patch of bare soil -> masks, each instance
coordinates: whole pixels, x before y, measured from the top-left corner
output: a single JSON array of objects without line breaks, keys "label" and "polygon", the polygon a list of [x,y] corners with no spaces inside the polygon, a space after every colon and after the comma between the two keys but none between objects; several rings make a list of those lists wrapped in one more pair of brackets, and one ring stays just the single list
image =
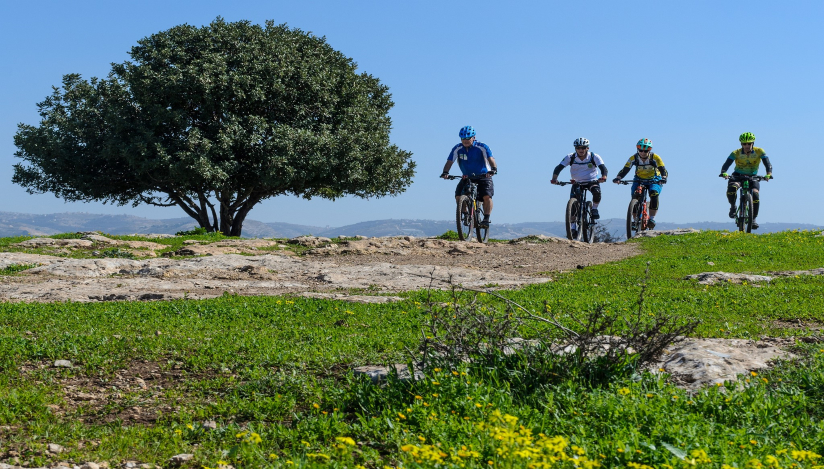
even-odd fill
[{"label": "patch of bare soil", "polygon": [[[130,363],[126,369],[118,370],[111,376],[92,377],[83,375],[56,379],[64,394],[64,402],[60,405],[53,404],[49,406],[53,414],[60,416],[70,415],[76,417],[78,421],[97,424],[118,421],[125,425],[153,425],[161,415],[174,413],[185,395],[180,389],[185,380],[194,380],[207,379],[215,375],[211,372],[193,374],[174,366],[159,362],[143,361],[135,361]],[[22,373],[34,379],[38,370],[46,367],[46,365],[27,365],[20,368]]]},{"label": "patch of bare soil", "polygon": [[627,258],[641,252],[632,244],[587,244],[558,238],[534,237],[503,243],[458,242],[427,238],[400,237],[360,239],[331,244],[329,239],[302,237],[289,242],[311,248],[300,257],[271,240],[228,240],[204,246],[192,243],[177,254],[189,256],[196,252],[207,255],[181,258],[174,255],[140,260],[117,258],[77,259],[25,253],[0,253],[0,269],[16,264],[37,265],[17,275],[3,277],[0,283],[0,301],[103,301],[134,300],[143,301],[183,298],[199,299],[217,297],[224,294],[269,295],[317,293],[336,294],[335,299],[350,301],[367,301],[364,294],[354,295],[340,293],[356,291],[374,296],[427,288],[449,288],[450,281],[470,287],[499,288],[514,288],[551,281],[549,274]]}]

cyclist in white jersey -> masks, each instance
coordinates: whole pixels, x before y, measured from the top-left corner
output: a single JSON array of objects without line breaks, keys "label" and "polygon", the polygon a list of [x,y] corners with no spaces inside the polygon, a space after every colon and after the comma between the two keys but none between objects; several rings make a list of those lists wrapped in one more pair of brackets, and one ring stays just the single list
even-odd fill
[{"label": "cyclist in white jersey", "polygon": [[[600,218],[597,208],[601,200],[601,191],[599,183],[606,181],[608,172],[601,156],[589,151],[589,142],[586,138],[580,137],[574,141],[575,152],[565,156],[561,162],[553,171],[551,184],[558,184],[558,176],[565,166],[570,166],[570,171],[572,186],[569,198],[579,198],[580,194],[578,184],[596,182],[588,187],[593,197],[591,215],[594,220]],[[572,222],[571,229],[577,231],[577,223]]]}]

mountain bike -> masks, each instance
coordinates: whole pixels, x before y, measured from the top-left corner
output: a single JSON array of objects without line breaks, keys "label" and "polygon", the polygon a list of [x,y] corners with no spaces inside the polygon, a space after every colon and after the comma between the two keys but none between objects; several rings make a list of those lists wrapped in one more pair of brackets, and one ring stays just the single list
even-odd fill
[{"label": "mountain bike", "polygon": [[470,241],[473,235],[473,231],[479,242],[484,243],[488,240],[489,226],[483,227],[479,224],[484,218],[483,203],[478,201],[478,185],[472,181],[471,177],[483,177],[486,175],[478,175],[472,174],[468,176],[446,176],[450,180],[467,178],[468,182],[463,188],[462,192],[458,200],[456,210],[456,221],[458,237],[462,241]]},{"label": "mountain bike", "polygon": [[[737,184],[739,188],[739,205],[736,213],[735,222],[739,231],[745,231],[751,234],[753,219],[753,204],[751,181],[769,181],[768,178],[756,175],[744,175],[740,173],[736,175],[736,180],[732,182]],[[728,177],[723,179],[730,179]]]},{"label": "mountain bike", "polygon": [[[565,216],[567,239],[593,243],[595,226],[598,222],[591,217],[592,203],[586,199],[590,186],[598,184],[598,181],[591,181],[582,183],[572,182],[558,182],[558,185],[563,186],[571,183],[576,190],[578,197],[571,197],[567,204]],[[571,228],[572,223],[577,223],[577,231]]]},{"label": "mountain bike", "polygon": [[[640,182],[629,204],[627,212],[626,221],[627,239],[630,239],[639,232],[647,230],[649,218],[648,207],[649,204],[647,198],[650,184],[664,184],[667,182],[663,179],[656,182]],[[620,184],[625,185],[632,184],[637,181],[619,181]]]}]

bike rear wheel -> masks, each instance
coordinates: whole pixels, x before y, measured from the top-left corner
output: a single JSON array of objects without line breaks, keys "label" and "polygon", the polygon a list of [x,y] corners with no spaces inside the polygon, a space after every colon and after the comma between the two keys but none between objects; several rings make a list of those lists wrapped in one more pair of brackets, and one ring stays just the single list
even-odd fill
[{"label": "bike rear wheel", "polygon": [[590,243],[590,244],[594,242],[594,237],[595,221],[591,217],[592,202],[586,202],[586,208],[583,213],[581,219],[582,225],[581,230],[584,242]]},{"label": "bike rear wheel", "polygon": [[479,203],[477,209],[475,213],[475,219],[476,221],[475,226],[476,234],[478,242],[482,243],[486,242],[488,238],[489,228],[480,226],[480,221],[484,219],[485,213],[484,214],[482,203]]},{"label": "bike rear wheel", "polygon": [[742,196],[738,223],[739,231],[745,231],[750,234],[752,230],[752,221],[753,205],[752,196],[749,192]]},{"label": "bike rear wheel", "polygon": [[460,241],[469,240],[472,236],[476,221],[475,218],[475,212],[471,198],[467,196],[461,196],[458,201],[456,211],[456,221],[458,237]]},{"label": "bike rear wheel", "polygon": [[577,223],[578,219],[578,212],[580,205],[577,199],[571,198],[568,202],[566,209],[565,221],[566,223],[567,238],[571,240],[576,240],[580,237],[581,227],[577,225],[577,236],[573,237],[572,223]]},{"label": "bike rear wheel", "polygon": [[627,239],[630,239],[641,230],[641,222],[640,218],[641,209],[641,205],[637,199],[631,199],[628,207],[627,214],[626,223]]}]

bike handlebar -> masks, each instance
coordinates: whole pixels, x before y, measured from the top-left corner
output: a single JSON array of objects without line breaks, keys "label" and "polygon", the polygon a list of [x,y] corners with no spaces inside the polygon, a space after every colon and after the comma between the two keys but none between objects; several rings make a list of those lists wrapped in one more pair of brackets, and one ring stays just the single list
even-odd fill
[{"label": "bike handlebar", "polygon": [[[658,181],[643,182],[639,181],[640,184],[650,185],[653,184],[666,184],[667,180],[663,179]],[[632,184],[637,181],[630,180],[624,181],[625,180],[620,180],[617,184],[626,185]]]},{"label": "bike handlebar", "polygon": [[[739,174],[736,178],[761,182],[759,181],[769,182],[769,180],[774,179],[774,176],[769,176],[769,177],[757,175],[745,175]],[[731,179],[732,175],[727,176],[729,177],[724,178],[723,176],[719,176],[726,180]]]},{"label": "bike handlebar", "polygon": [[576,182],[565,182],[559,181],[555,184],[557,185],[562,186],[573,184],[575,184],[586,187],[597,184],[599,184],[599,181],[595,180],[596,181]]},{"label": "bike handlebar", "polygon": [[484,173],[480,174],[472,173],[472,174],[460,176],[454,175],[447,175],[446,179],[452,180],[457,179],[469,178],[470,179],[479,179],[488,176],[486,175],[490,173]]}]

